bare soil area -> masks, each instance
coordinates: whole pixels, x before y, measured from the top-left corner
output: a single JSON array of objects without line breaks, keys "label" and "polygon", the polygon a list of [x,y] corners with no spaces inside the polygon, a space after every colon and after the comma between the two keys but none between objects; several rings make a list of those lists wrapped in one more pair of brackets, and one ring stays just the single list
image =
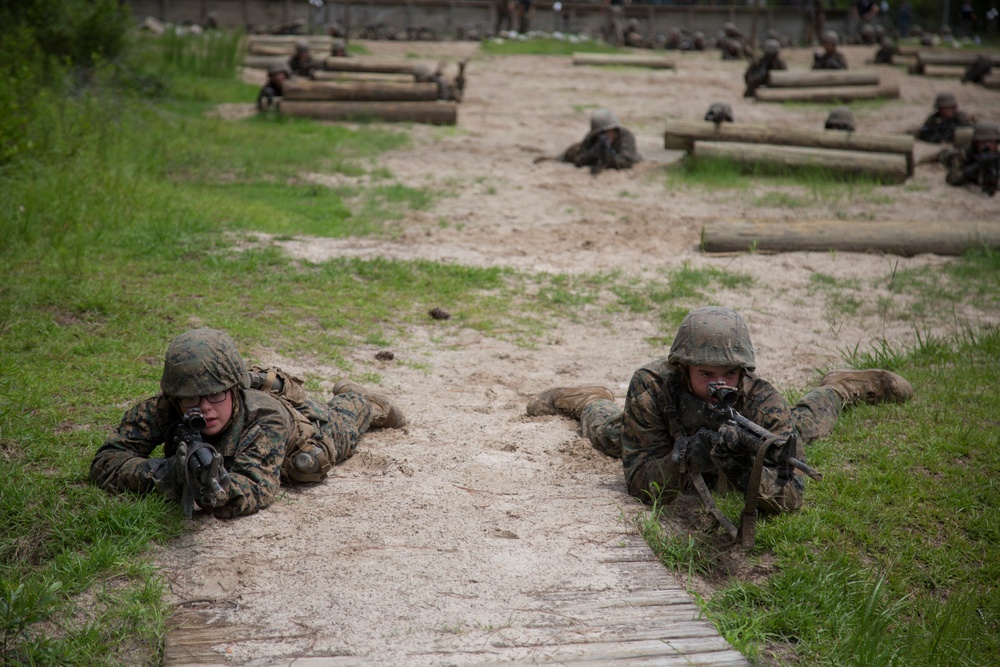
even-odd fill
[{"label": "bare soil area", "polygon": [[[227,522],[197,516],[189,532],[158,554],[179,611],[197,610],[204,622],[257,630],[217,649],[220,659],[235,665],[308,664],[307,656],[339,657],[365,664],[433,665],[544,659],[545,649],[514,649],[515,639],[533,622],[536,596],[571,590],[617,595],[622,585],[599,554],[627,536],[640,505],[625,494],[620,463],[593,450],[567,418],[527,418],[523,410],[530,395],[553,385],[605,383],[621,401],[633,370],[666,352],[646,339],[663,333],[657,320],[624,314],[609,326],[606,313],[582,311],[580,322],[557,326],[532,350],[463,330],[442,339],[437,328],[416,326],[392,348],[395,360],[377,361],[375,347],[357,347],[352,360],[359,374],[371,370],[382,376],[381,390],[397,400],[411,421],[405,429],[368,433],[355,456],[321,485],[287,488],[273,507],[257,515]],[[475,43],[383,43],[367,44],[376,56],[418,55],[429,62],[472,56],[457,128],[413,126],[413,146],[379,160],[400,182],[445,193],[427,210],[407,214],[395,239],[303,239],[279,242],[294,256],[316,261],[338,256],[424,259],[481,266],[506,265],[530,272],[617,272],[645,279],[685,264],[753,275],[750,293],[718,291],[711,302],[736,308],[747,318],[757,350],[759,372],[781,388],[806,389],[817,373],[843,364],[842,351],[884,340],[898,346],[913,343],[915,330],[946,334],[969,323],[1000,322],[996,307],[944,303],[922,321],[879,314],[879,298],[903,304],[905,298],[871,285],[899,270],[953,261],[930,255],[907,258],[875,254],[805,253],[706,256],[698,249],[702,224],[718,218],[928,220],[997,220],[1000,199],[946,185],[940,165],[921,165],[906,185],[879,187],[856,196],[817,198],[809,207],[774,207],[764,195],[778,190],[808,198],[803,188],[762,184],[745,191],[671,186],[664,169],[681,155],[661,148],[663,123],[669,117],[700,118],[716,100],[732,103],[737,121],[821,128],[828,107],[763,104],[742,98],[744,64],[720,61],[717,53],[675,54],[677,71],[574,67],[567,57],[483,56]],[[908,76],[900,69],[882,67],[879,74],[901,83],[902,99],[855,110],[860,131],[897,132],[922,123],[939,91],[954,91],[962,107],[983,119],[1000,121],[1000,93],[947,80]],[[609,106],[635,134],[646,161],[635,170],[597,175],[556,162],[533,163],[534,156],[557,153],[586,133],[590,111]],[[832,309],[810,278],[816,272],[861,285],[854,312]],[[288,360],[254,349],[253,358],[337,381],[339,372],[319,359]],[[790,49],[785,55],[791,69],[807,69],[811,51]],[[847,48],[851,65],[859,68],[875,49]],[[316,183],[336,181],[331,175],[309,174]]]}]

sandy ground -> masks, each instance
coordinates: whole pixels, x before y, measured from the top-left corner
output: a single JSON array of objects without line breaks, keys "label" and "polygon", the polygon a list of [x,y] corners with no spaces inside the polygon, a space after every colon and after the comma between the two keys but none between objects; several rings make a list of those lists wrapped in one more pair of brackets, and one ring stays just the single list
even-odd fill
[{"label": "sandy ground", "polygon": [[[374,370],[411,420],[406,429],[367,433],[357,454],[321,485],[287,489],[272,509],[228,523],[197,516],[190,532],[159,553],[173,601],[183,610],[198,609],[213,622],[256,628],[259,639],[218,649],[229,664],[286,664],[294,656],[351,656],[370,664],[448,664],[537,658],[538,654],[512,652],[505,642],[520,631],[537,594],[558,591],[613,591],[618,584],[595,555],[627,534],[640,505],[625,495],[620,463],[595,452],[567,419],[525,417],[528,396],[550,386],[599,382],[612,388],[621,402],[633,369],[666,352],[645,342],[662,331],[653,319],[624,315],[612,325],[565,324],[552,330],[535,350],[463,331],[442,338],[436,329],[416,326],[392,347],[396,361],[375,361],[375,348],[358,347],[351,358],[359,374]],[[820,200],[811,208],[767,208],[754,202],[769,191],[806,195],[794,188],[763,185],[752,191],[669,187],[663,169],[680,155],[661,149],[664,118],[700,118],[715,100],[732,103],[737,121],[821,128],[827,108],[760,104],[741,98],[743,64],[720,61],[716,53],[676,55],[678,71],[574,68],[567,57],[482,57],[474,43],[371,43],[374,54],[455,60],[470,54],[469,81],[457,128],[413,127],[413,147],[386,155],[379,162],[404,184],[447,192],[427,211],[408,213],[397,239],[305,239],[281,242],[290,254],[315,261],[337,256],[416,258],[483,266],[505,265],[531,272],[611,271],[647,278],[683,264],[751,274],[757,281],[748,293],[717,292],[711,301],[740,309],[752,329],[760,372],[782,388],[806,389],[819,372],[842,364],[841,351],[886,340],[893,344],[912,343],[915,329],[945,334],[969,322],[1000,322],[996,307],[946,304],[920,322],[878,315],[877,301],[889,293],[874,285],[898,270],[952,261],[933,255],[904,258],[876,254],[808,253],[705,256],[697,248],[703,223],[720,218],[927,220],[997,220],[1000,199],[946,186],[942,167],[922,164],[907,185],[880,187],[871,195]],[[859,130],[894,133],[922,122],[937,91],[952,90],[966,110],[1000,122],[1000,94],[949,80],[909,77],[897,68],[881,68],[881,75],[901,82],[903,99],[856,109]],[[632,171],[591,174],[557,162],[532,163],[535,156],[556,153],[585,134],[591,109],[610,106],[636,134],[647,163]],[[861,282],[855,297],[866,304],[853,314],[832,311],[810,285],[815,272]],[[296,371],[338,379],[336,370],[316,360],[285,360],[259,350],[253,356]],[[786,53],[791,69],[806,69],[810,51]],[[847,48],[849,62],[858,67],[875,49]],[[330,175],[309,174],[314,182],[335,182]]]}]

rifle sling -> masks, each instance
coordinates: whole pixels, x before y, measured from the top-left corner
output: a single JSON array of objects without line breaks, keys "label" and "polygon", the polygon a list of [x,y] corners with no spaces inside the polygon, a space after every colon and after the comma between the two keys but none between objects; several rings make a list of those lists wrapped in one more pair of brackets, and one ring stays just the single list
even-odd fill
[{"label": "rifle sling", "polygon": [[701,472],[695,471],[691,471],[690,476],[692,483],[698,494],[703,504],[718,522],[729,534],[732,539],[737,539],[737,530],[735,526],[721,510],[716,506],[709,490],[704,480]]},{"label": "rifle sling", "polygon": [[758,501],[762,474],[765,458],[770,447],[777,442],[774,438],[763,441],[759,447],[755,456],[750,478],[747,485],[744,510],[741,515],[741,525],[738,533],[738,537],[744,549],[748,551],[753,548],[755,541],[755,533]]}]

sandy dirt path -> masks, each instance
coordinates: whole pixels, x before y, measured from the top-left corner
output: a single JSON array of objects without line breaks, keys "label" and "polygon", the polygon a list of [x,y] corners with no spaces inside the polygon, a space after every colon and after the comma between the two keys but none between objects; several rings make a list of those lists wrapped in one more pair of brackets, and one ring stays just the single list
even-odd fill
[{"label": "sandy dirt path", "polygon": [[[357,454],[321,485],[286,489],[272,509],[228,523],[197,516],[190,532],[158,555],[181,613],[213,626],[241,628],[245,636],[210,647],[222,663],[238,665],[400,664],[433,665],[542,660],[567,636],[540,632],[540,617],[555,594],[624,599],[634,581],[607,564],[609,550],[632,543],[632,519],[641,507],[625,494],[620,463],[595,452],[567,419],[525,417],[524,406],[531,394],[553,385],[601,383],[613,389],[621,402],[633,369],[666,352],[645,341],[664,332],[653,318],[625,314],[609,324],[605,313],[582,309],[579,322],[557,326],[532,350],[462,329],[442,338],[436,328],[416,326],[393,345],[396,361],[375,361],[375,347],[353,350],[356,372],[376,371],[383,379],[380,389],[397,400],[411,420],[406,429],[367,433]],[[826,108],[759,104],[742,99],[742,64],[719,61],[717,54],[678,54],[677,72],[573,67],[567,57],[483,57],[474,43],[371,43],[374,54],[450,60],[473,55],[457,128],[413,127],[414,146],[379,160],[400,182],[445,193],[429,210],[407,214],[396,239],[305,239],[281,242],[290,254],[315,261],[340,256],[428,259],[482,266],[506,265],[530,272],[618,271],[642,279],[685,264],[751,274],[756,284],[747,292],[716,292],[712,302],[739,308],[750,324],[761,373],[781,388],[805,388],[824,370],[841,364],[841,351],[884,339],[895,345],[913,342],[915,322],[879,313],[879,298],[905,302],[879,285],[895,271],[952,261],[931,255],[912,258],[848,253],[706,256],[697,249],[703,222],[722,217],[908,220],[996,220],[999,200],[944,185],[940,166],[921,166],[906,186],[885,186],[863,196],[818,199],[811,208],[782,208],[760,204],[765,193],[785,190],[804,197],[790,186],[710,191],[669,186],[663,167],[680,157],[659,147],[666,117],[700,118],[713,101],[730,101],[738,121],[821,128]],[[557,162],[532,163],[537,155],[557,153],[585,133],[592,108],[610,106],[636,134],[646,162],[634,171],[591,174]],[[870,132],[897,131],[921,123],[939,89],[956,91],[963,107],[999,121],[998,93],[884,69],[879,72],[902,83],[903,99],[857,110],[859,126]],[[1000,321],[997,308],[946,304],[920,324],[921,331],[947,333],[968,323]],[[859,284],[856,297],[866,304],[851,314],[832,312],[809,278],[817,272]],[[260,350],[254,356],[297,372],[338,379],[337,370],[317,360],[285,360]],[[791,69],[807,68],[807,49],[787,53]],[[871,49],[848,49],[849,62],[861,64]],[[338,182],[330,175],[308,174],[316,182]],[[580,636],[600,635],[598,621]]]}]

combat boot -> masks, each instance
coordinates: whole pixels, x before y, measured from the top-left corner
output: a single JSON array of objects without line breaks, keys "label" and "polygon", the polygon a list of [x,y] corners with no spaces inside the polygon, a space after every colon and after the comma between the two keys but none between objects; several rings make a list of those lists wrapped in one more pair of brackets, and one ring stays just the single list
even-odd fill
[{"label": "combat boot", "polygon": [[383,394],[373,392],[352,381],[338,381],[333,388],[333,393],[337,395],[349,392],[355,392],[360,394],[372,404],[375,413],[370,424],[371,428],[400,428],[406,425],[406,419],[401,410]]},{"label": "combat boot", "polygon": [[855,370],[845,369],[828,372],[822,379],[819,385],[832,388],[848,404],[856,402],[864,402],[870,404],[885,402],[903,403],[911,398],[914,390],[911,384],[901,376],[885,370]]},{"label": "combat boot", "polygon": [[595,400],[605,399],[614,401],[614,396],[610,389],[599,386],[581,386],[579,387],[560,387],[550,389],[536,395],[528,402],[526,411],[529,416],[564,414],[575,419],[579,419],[585,406]]}]

